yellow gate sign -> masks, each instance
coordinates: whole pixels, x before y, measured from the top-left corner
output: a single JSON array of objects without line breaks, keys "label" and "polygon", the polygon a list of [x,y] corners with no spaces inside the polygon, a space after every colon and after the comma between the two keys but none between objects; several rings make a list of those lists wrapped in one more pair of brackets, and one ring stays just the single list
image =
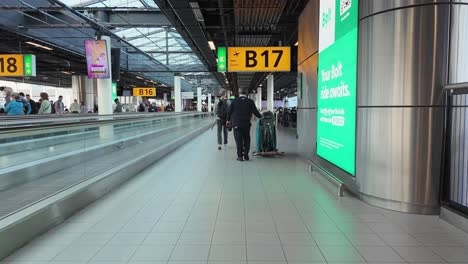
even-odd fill
[{"label": "yellow gate sign", "polygon": [[290,47],[228,47],[228,72],[266,72],[287,71],[291,71],[291,51]]},{"label": "yellow gate sign", "polygon": [[23,55],[19,54],[0,54],[0,76],[24,76],[24,70]]},{"label": "yellow gate sign", "polygon": [[156,95],[156,88],[150,87],[135,87],[137,88],[133,88],[133,96],[151,97],[155,97]]}]

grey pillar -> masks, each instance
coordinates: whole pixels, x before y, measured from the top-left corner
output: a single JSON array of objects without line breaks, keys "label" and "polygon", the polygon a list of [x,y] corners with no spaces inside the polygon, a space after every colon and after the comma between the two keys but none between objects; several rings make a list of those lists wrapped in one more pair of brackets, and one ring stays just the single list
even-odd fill
[{"label": "grey pillar", "polygon": [[274,76],[275,75],[271,74],[267,77],[267,110],[269,111],[273,111],[274,109]]},{"label": "grey pillar", "polygon": [[411,5],[412,1],[387,1],[383,6],[382,1],[364,0],[360,2],[359,54],[357,106],[356,179],[362,199],[372,204],[390,209],[407,212],[429,214],[437,214],[439,210],[439,181],[441,177],[442,143],[444,122],[443,93],[443,86],[447,83],[450,5],[441,5],[436,3]]}]

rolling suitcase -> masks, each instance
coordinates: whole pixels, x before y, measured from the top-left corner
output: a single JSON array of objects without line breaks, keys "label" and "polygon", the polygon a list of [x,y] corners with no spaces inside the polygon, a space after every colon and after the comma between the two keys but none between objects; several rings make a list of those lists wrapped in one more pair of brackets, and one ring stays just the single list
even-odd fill
[{"label": "rolling suitcase", "polygon": [[257,153],[265,153],[277,151],[276,144],[276,130],[275,117],[273,113],[269,111],[262,113],[262,117],[257,123],[256,135],[257,141]]}]

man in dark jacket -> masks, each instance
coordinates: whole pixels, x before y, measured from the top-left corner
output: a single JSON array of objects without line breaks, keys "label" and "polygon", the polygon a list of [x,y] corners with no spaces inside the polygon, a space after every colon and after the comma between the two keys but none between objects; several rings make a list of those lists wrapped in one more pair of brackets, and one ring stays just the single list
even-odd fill
[{"label": "man in dark jacket", "polygon": [[235,140],[236,141],[238,161],[249,160],[250,140],[250,131],[252,114],[261,119],[261,115],[258,110],[253,100],[247,98],[247,89],[241,88],[239,91],[239,97],[232,101],[228,110],[227,119],[228,125],[233,127]]}]

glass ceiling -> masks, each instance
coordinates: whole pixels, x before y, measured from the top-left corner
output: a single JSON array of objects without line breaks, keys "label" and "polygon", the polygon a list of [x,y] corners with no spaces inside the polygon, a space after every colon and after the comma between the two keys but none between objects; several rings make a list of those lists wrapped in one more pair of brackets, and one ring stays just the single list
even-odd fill
[{"label": "glass ceiling", "polygon": [[104,7],[125,8],[158,8],[158,7],[153,0],[67,0],[63,2],[72,7]]},{"label": "glass ceiling", "polygon": [[[114,21],[120,21],[113,25],[112,22],[101,22],[101,26],[110,30],[118,37],[112,36],[112,47],[121,49],[121,66],[123,70],[157,81],[162,81],[169,85],[173,84],[173,76],[176,72],[187,76],[188,80],[197,78],[199,84],[203,78],[214,87],[220,86],[212,74],[195,78],[193,73],[208,71],[207,67],[198,57],[175,28],[164,23],[160,25],[157,21],[153,24],[134,26],[130,20],[126,19],[127,11],[137,12],[141,10],[145,12],[155,12],[155,15],[162,15],[154,0],[61,0],[61,2],[81,13],[86,9],[91,15],[94,8],[105,8],[110,10],[103,10],[114,16]],[[27,28],[25,32],[32,37],[64,48],[79,53],[84,54],[84,40],[94,38],[96,29],[89,27],[56,27],[52,24],[61,24],[65,21],[51,13],[45,20],[40,15],[31,22],[35,27]],[[8,18],[0,18],[4,26],[15,30],[23,15],[32,16],[27,13],[19,13],[11,11]],[[71,23],[83,25],[87,23],[84,19],[77,17],[69,12],[64,11],[63,14],[70,16]],[[11,1],[11,5],[29,7],[20,1]],[[46,6],[47,0],[41,0],[37,2],[38,7]],[[1,5],[8,7],[10,2],[5,3],[1,0]],[[10,18],[18,16],[17,20]],[[123,38],[124,43],[117,38]]]},{"label": "glass ceiling", "polygon": [[[169,71],[172,70],[177,71],[189,68],[202,70],[206,70],[206,66],[202,63],[175,28],[171,27],[162,27],[156,26],[154,27],[132,27],[116,28],[112,30],[115,34],[129,42],[130,44],[149,55],[160,63],[169,67]],[[144,8],[159,9],[153,0],[68,0],[64,3],[75,8],[83,7],[90,8],[103,8],[123,9]],[[144,68],[144,65],[131,64],[135,69]],[[214,86],[216,81],[212,80]],[[140,75],[149,75],[143,73]]]}]

